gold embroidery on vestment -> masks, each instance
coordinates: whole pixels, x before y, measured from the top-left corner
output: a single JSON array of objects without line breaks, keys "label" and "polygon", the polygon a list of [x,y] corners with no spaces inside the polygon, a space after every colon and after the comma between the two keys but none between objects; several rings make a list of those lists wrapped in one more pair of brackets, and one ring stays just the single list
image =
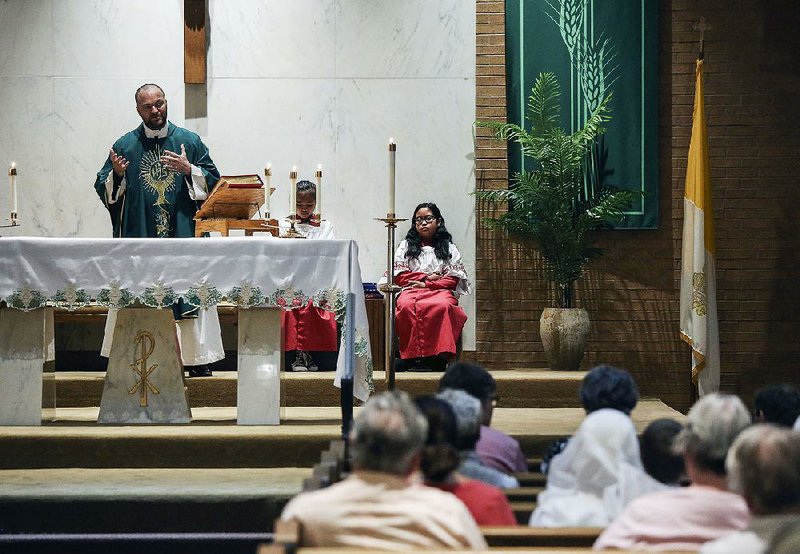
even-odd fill
[{"label": "gold embroidery on vestment", "polygon": [[156,145],[154,149],[144,152],[140,166],[140,177],[146,188],[157,195],[154,205],[159,209],[156,215],[156,236],[161,237],[169,236],[169,229],[170,215],[165,206],[169,205],[165,195],[175,187],[175,178],[177,172],[167,169],[161,161],[163,151],[160,145]]}]

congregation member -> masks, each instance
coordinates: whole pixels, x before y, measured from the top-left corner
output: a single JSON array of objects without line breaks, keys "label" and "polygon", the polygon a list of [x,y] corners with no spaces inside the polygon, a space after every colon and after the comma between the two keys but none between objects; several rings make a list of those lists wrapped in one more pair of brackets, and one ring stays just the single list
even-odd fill
[{"label": "congregation member", "polygon": [[678,486],[685,482],[686,478],[683,456],[673,450],[674,441],[682,429],[682,425],[676,420],[669,418],[661,418],[651,422],[642,433],[640,440],[640,452],[643,466],[646,473],[659,482],[669,486]]},{"label": "congregation member", "polygon": [[[97,175],[94,188],[110,214],[114,238],[186,238],[195,236],[194,215],[221,177],[206,146],[196,133],[177,126],[168,120],[168,104],[163,89],[155,84],[144,84],[135,91],[135,108],[142,122],[138,127],[119,138],[110,149],[106,162]],[[216,306],[204,311],[181,301],[173,306],[182,361],[192,377],[211,376],[208,364],[225,358]],[[111,349],[117,311],[112,309],[108,315],[101,355],[108,357]]]},{"label": "congregation member", "polygon": [[480,401],[463,390],[445,389],[437,393],[436,397],[448,403],[455,414],[457,427],[457,439],[455,445],[460,454],[461,462],[458,470],[461,475],[469,478],[478,480],[502,489],[519,487],[517,479],[485,464],[476,453],[475,448],[480,432],[481,410]]},{"label": "congregation member", "polygon": [[762,554],[778,532],[791,523],[800,520],[800,433],[771,424],[757,424],[741,433],[728,454],[726,462],[730,490],[743,496],[753,516],[747,528],[705,544],[699,551],[703,554],[724,554],[734,552],[738,554]]},{"label": "congregation member", "polygon": [[[636,484],[647,478],[642,468],[636,431],[631,419],[622,412],[609,408],[604,408],[590,412],[563,451],[553,458],[547,480],[546,490],[538,495],[536,508],[530,518],[530,525],[541,527],[572,527],[576,526],[603,527],[623,508],[620,492],[608,492],[619,486],[623,475],[636,472],[637,476],[629,476],[626,493],[630,497],[636,497]],[[605,501],[606,494],[613,496],[613,501]]]},{"label": "congregation member", "polygon": [[727,490],[725,459],[729,449],[740,432],[750,424],[750,414],[739,398],[732,395],[713,393],[702,397],[690,410],[684,427],[675,440],[675,449],[683,455],[690,485],[645,495],[635,500],[606,528],[594,545],[594,549],[663,550],[696,550],[705,543],[746,527],[750,520],[750,514],[744,498]]},{"label": "congregation member", "polygon": [[[603,364],[591,368],[583,378],[579,394],[582,406],[587,415],[604,408],[617,410],[629,416],[637,404],[639,399],[638,387],[628,371],[607,364]],[[551,460],[566,448],[570,437],[565,437],[554,442],[543,457],[541,465],[542,473],[548,474]]]},{"label": "congregation member", "polygon": [[685,467],[682,456],[672,450],[675,438],[682,429],[681,424],[673,419],[663,418],[651,422],[644,430],[639,441],[639,445],[641,464],[631,464],[626,461],[621,462],[616,482],[604,490],[603,501],[607,513],[611,518],[615,517],[636,498],[646,494],[680,486],[685,482]]},{"label": "congregation member", "polygon": [[493,413],[498,401],[496,381],[491,374],[478,364],[466,362],[455,362],[450,364],[439,382],[439,391],[449,388],[464,391],[481,401],[481,421],[480,434],[475,450],[484,464],[510,475],[516,472],[523,472],[528,470],[527,462],[517,440],[503,432],[491,427]]},{"label": "congregation member", "polygon": [[448,403],[432,396],[423,396],[416,399],[415,403],[428,421],[428,434],[421,460],[421,469],[426,484],[455,495],[465,504],[479,526],[516,526],[516,519],[507,498],[501,489],[474,479],[467,478],[456,471],[460,465],[460,455],[455,446],[457,438],[457,427],[455,414]]},{"label": "congregation member", "polygon": [[288,503],[280,517],[285,520],[296,519],[301,522],[301,546],[334,547],[361,549],[407,551],[418,549],[486,549],[487,545],[476,523],[463,503],[451,494],[413,481],[412,476],[417,472],[428,429],[427,421],[406,394],[401,392],[388,392],[370,398],[356,418],[349,439],[353,471],[347,478],[324,489],[302,493]]},{"label": "congregation member", "polygon": [[[285,365],[293,371],[335,371],[337,361],[339,341],[337,324],[334,312],[317,307],[310,298],[306,306],[296,309],[282,311],[282,323],[284,330]],[[295,230],[307,239],[314,240],[335,240],[335,234],[332,222],[314,217],[317,200],[317,186],[308,180],[302,180],[296,183],[296,201]],[[292,221],[291,216],[279,220],[280,235],[284,236],[290,230]]]},{"label": "congregation member", "polygon": [[757,390],[754,396],[754,422],[759,423],[770,423],[791,428],[800,417],[800,390],[793,386],[785,383],[768,385]]},{"label": "congregation member", "polygon": [[471,287],[460,254],[446,228],[444,218],[435,203],[421,203],[414,209],[411,227],[395,252],[393,268],[395,283],[403,289],[398,296],[395,316],[400,359],[397,365],[397,370],[421,369],[444,370],[447,362],[456,356],[458,342],[467,317],[465,312],[458,304],[459,296],[470,293]]}]

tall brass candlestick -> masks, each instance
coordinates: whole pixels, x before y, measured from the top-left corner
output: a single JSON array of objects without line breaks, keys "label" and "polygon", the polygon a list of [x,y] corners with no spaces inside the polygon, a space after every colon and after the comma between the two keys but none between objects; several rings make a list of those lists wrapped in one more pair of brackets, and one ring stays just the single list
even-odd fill
[{"label": "tall brass candlestick", "polygon": [[321,182],[323,173],[322,170],[322,165],[318,163],[317,169],[315,173],[316,182],[317,186],[316,197],[316,213],[320,222],[322,221],[322,195]]},{"label": "tall brass candlestick", "polygon": [[380,289],[385,295],[385,340],[384,365],[388,390],[394,390],[395,384],[394,344],[395,340],[395,318],[396,296],[402,289],[394,283],[394,262],[395,240],[395,230],[398,223],[407,220],[398,218],[392,213],[383,218],[375,218],[386,224],[387,232],[387,241],[386,246],[387,258],[386,283],[381,285]]}]

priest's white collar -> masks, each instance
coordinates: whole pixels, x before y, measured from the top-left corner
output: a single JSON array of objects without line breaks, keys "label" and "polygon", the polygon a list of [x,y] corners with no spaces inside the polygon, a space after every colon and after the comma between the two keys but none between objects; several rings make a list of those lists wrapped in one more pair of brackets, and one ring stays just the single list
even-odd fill
[{"label": "priest's white collar", "polygon": [[168,120],[161,129],[157,130],[153,130],[145,125],[143,125],[144,132],[146,137],[151,139],[156,138],[165,138],[168,136],[169,122]]}]

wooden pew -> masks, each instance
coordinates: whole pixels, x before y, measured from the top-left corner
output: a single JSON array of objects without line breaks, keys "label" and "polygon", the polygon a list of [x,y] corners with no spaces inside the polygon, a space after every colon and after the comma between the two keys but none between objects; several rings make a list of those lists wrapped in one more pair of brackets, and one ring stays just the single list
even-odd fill
[{"label": "wooden pew", "polygon": [[[549,547],[551,546],[540,547],[533,546],[529,548],[490,548],[486,550],[430,550],[426,549],[414,550],[410,550],[407,552],[418,552],[422,554],[519,554],[528,553],[535,554],[547,552],[562,554],[587,554],[594,551],[590,548]],[[331,547],[325,548],[307,547],[297,549],[295,554],[386,554],[385,550],[369,550],[365,549],[361,550],[353,548],[337,548]],[[614,554],[633,554],[633,551],[623,550],[615,550]],[[265,552],[276,553],[278,551],[263,551]],[[263,554],[260,550],[258,554]]]},{"label": "wooden pew", "polygon": [[517,472],[512,475],[519,481],[520,487],[545,487],[547,477],[539,471],[528,471],[526,472]]},{"label": "wooden pew", "polygon": [[536,501],[539,493],[543,491],[545,487],[518,487],[520,488],[503,489],[518,523],[521,525],[527,525],[529,521],[531,514],[536,507]]},{"label": "wooden pew", "polygon": [[[482,527],[481,530],[492,552],[497,548],[575,548],[590,549],[593,544],[603,529],[599,528],[578,527],[574,528],[535,528],[524,526],[512,527]],[[275,554],[279,552],[295,552],[302,544],[302,524],[297,520],[285,521],[278,519],[274,525],[275,544],[267,546],[276,547],[269,550],[258,550],[259,554]],[[300,552],[310,552],[308,548],[301,548]],[[327,548],[322,550],[333,552],[337,549]]]},{"label": "wooden pew", "polygon": [[5,554],[20,553],[32,554],[39,553],[123,554],[132,553],[168,552],[172,554],[215,554],[222,552],[229,554],[252,554],[263,543],[273,539],[274,535],[269,533],[219,532],[174,533],[156,532],[98,533],[9,533],[1,532],[0,537],[0,552]]},{"label": "wooden pew", "polygon": [[523,525],[507,527],[482,527],[481,531],[490,547],[549,547],[590,548],[603,530],[603,528],[581,527],[557,528],[544,528],[523,526]]},{"label": "wooden pew", "polygon": [[319,462],[313,466],[311,476],[303,481],[303,491],[315,490],[326,487],[341,480],[348,466],[346,457],[346,447],[344,441],[340,439],[335,439],[330,442],[328,449],[321,453]]},{"label": "wooden pew", "polygon": [[503,491],[510,502],[517,501],[533,501],[535,502],[539,494],[544,491],[544,487],[520,487],[516,488],[503,489]]}]

